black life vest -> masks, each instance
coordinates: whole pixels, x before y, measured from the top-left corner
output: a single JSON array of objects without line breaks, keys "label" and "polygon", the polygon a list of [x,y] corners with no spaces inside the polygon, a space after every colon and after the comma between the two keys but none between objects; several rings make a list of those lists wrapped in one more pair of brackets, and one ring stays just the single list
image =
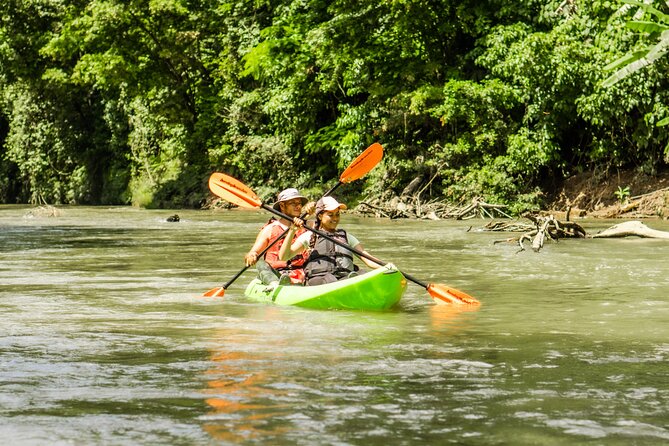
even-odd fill
[{"label": "black life vest", "polygon": [[[304,268],[307,278],[308,279],[328,273],[332,274],[339,279],[345,277],[351,272],[355,270],[352,252],[323,237],[317,235],[314,246],[310,253]],[[346,244],[348,243],[346,231],[338,229],[330,236],[334,239]]]}]

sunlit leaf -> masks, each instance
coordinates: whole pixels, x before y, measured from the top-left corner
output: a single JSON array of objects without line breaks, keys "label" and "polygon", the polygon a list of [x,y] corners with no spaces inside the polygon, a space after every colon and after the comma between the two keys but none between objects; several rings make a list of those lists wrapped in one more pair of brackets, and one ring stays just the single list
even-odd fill
[{"label": "sunlit leaf", "polygon": [[630,21],[626,23],[627,27],[633,30],[637,31],[651,34],[656,33],[660,33],[664,31],[669,29],[669,26],[668,26],[653,22],[641,21]]},{"label": "sunlit leaf", "polygon": [[648,13],[656,17],[661,21],[669,24],[669,15],[663,13],[655,8],[651,5],[644,2],[639,1],[635,0],[622,0],[623,2],[631,5],[636,6]]},{"label": "sunlit leaf", "polygon": [[604,67],[604,71],[609,71],[614,70],[627,65],[645,56],[650,51],[650,47],[646,48],[648,49],[638,51],[624,56],[609,64]]},{"label": "sunlit leaf", "polygon": [[639,58],[639,52],[635,53],[627,60],[627,64],[623,66],[620,60],[614,62],[609,66],[622,66],[619,70],[605,80],[602,84],[605,87],[610,87],[631,74],[652,64],[657,60],[667,54],[667,49],[669,46],[669,31],[664,31],[658,43],[650,48]]}]

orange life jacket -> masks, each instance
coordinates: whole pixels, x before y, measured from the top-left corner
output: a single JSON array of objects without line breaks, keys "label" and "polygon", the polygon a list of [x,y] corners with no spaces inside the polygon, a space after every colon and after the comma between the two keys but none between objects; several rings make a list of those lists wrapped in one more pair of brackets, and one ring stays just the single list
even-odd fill
[{"label": "orange life jacket", "polygon": [[[271,247],[265,254],[264,258],[267,263],[275,269],[279,271],[284,270],[294,270],[302,268],[306,261],[306,251],[298,255],[287,261],[279,260],[279,251],[285,239],[282,239]],[[272,226],[269,243],[271,243],[283,234],[285,228],[280,224],[278,220],[273,220],[264,225],[263,229],[268,226]],[[294,238],[296,238],[307,230],[303,228],[299,228],[296,232]]]}]

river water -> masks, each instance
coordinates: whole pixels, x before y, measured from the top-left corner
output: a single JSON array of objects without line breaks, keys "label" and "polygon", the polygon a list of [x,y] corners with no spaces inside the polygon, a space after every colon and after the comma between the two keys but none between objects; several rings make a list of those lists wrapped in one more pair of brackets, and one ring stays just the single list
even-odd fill
[{"label": "river water", "polygon": [[[632,238],[549,241],[540,253],[492,242],[511,235],[476,231],[486,222],[373,220],[344,215],[340,225],[356,235],[372,254],[427,282],[447,284],[477,297],[483,304],[478,310],[435,305],[424,289],[411,283],[398,308],[385,312],[319,311],[247,302],[242,291],[254,273],[251,269],[229,288],[223,298],[201,298],[200,294],[229,280],[242,266],[242,257],[268,215],[253,211],[167,211],[93,207],[61,208],[59,217],[41,217],[20,206],[0,206],[0,436],[10,444],[147,444],[400,445],[427,444],[493,445],[669,445],[669,278],[669,241]],[[616,222],[582,221],[591,234]],[[669,232],[669,222],[651,221],[648,226]],[[165,219],[176,212],[182,219],[176,224]]]}]

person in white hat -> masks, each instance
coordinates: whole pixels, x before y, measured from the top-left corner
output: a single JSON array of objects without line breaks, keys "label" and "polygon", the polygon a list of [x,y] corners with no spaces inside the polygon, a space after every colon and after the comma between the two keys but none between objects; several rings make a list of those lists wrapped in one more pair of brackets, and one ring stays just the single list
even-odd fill
[{"label": "person in white hat", "polygon": [[[318,285],[332,282],[357,275],[358,268],[353,261],[353,253],[329,240],[314,233],[308,232],[298,233],[302,228],[292,223],[279,252],[279,259],[288,259],[298,255],[308,253],[308,257],[304,267],[307,285]],[[316,203],[316,219],[315,228],[327,233],[330,237],[348,245],[368,255],[356,237],[337,227],[340,220],[340,211],[347,209],[346,205],[329,196],[325,196]],[[360,258],[368,267],[375,269],[381,266],[364,257]]]},{"label": "person in white hat", "polygon": [[[291,282],[300,283],[304,280],[303,266],[305,259],[301,254],[285,260],[280,260],[278,256],[279,249],[283,241],[276,242],[265,254],[263,259],[258,259],[258,254],[281,235],[289,226],[292,222],[282,218],[278,219],[272,218],[261,229],[252,248],[245,256],[245,266],[256,266],[260,278],[265,284],[274,285],[280,280],[283,285]],[[293,218],[299,217],[304,213],[308,214],[313,211],[314,202],[308,203],[307,198],[300,194],[296,188],[289,188],[280,192],[277,197],[277,201],[273,204],[273,208]]]}]

